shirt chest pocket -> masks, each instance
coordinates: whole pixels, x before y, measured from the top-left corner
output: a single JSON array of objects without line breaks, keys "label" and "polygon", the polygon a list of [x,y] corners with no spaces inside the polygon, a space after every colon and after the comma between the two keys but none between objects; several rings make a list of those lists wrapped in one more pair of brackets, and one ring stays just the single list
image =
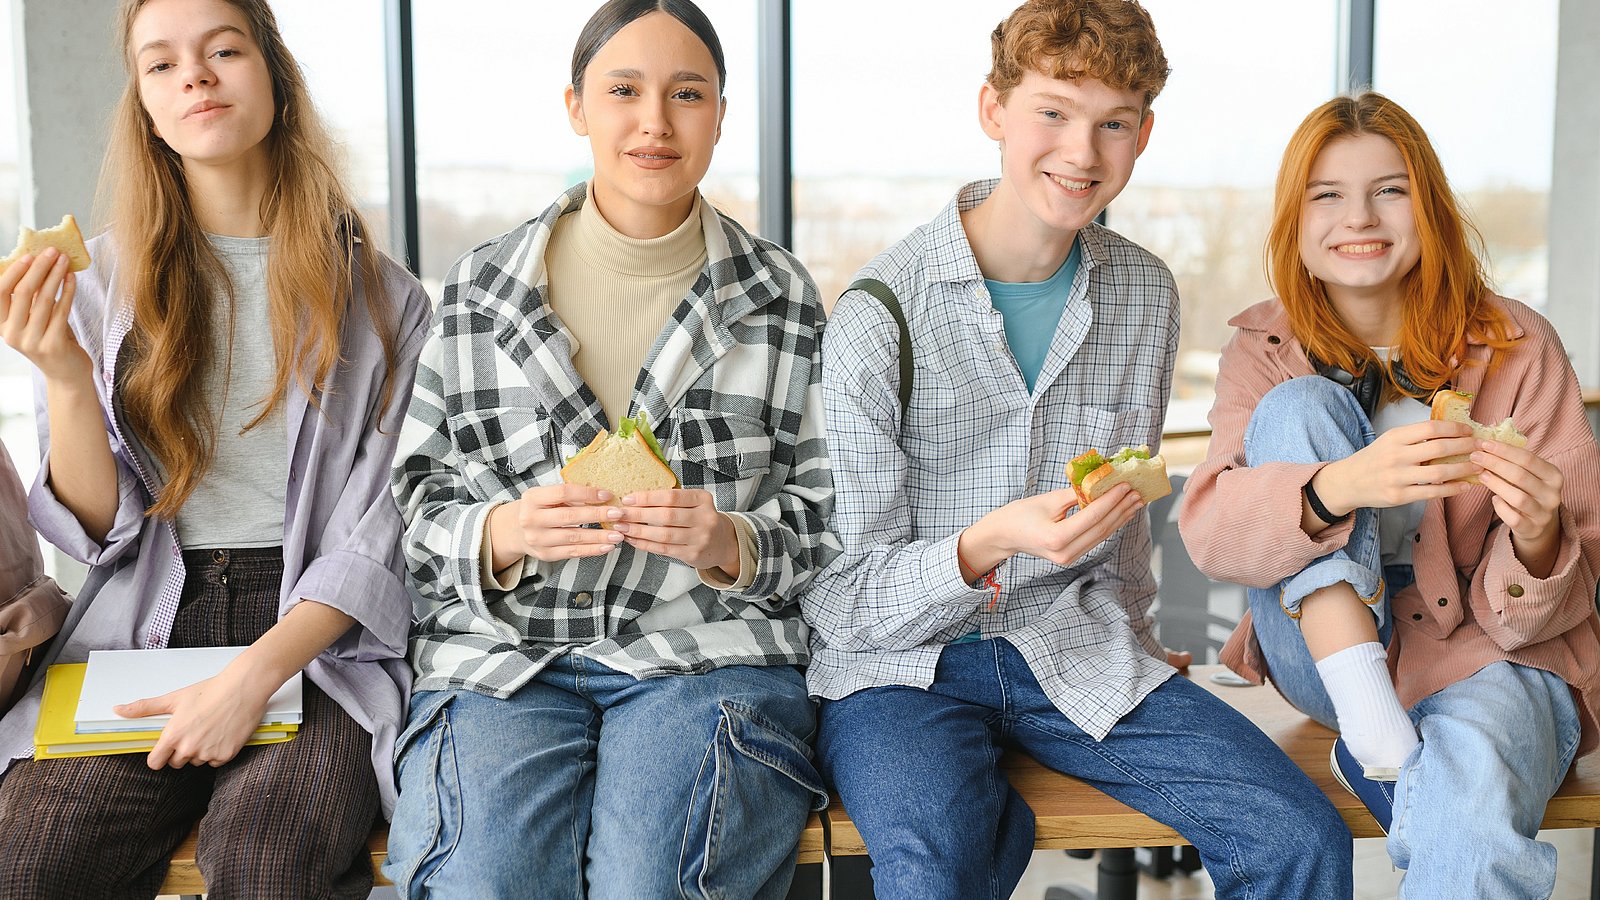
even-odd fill
[{"label": "shirt chest pocket", "polygon": [[674,429],[665,449],[684,487],[704,489],[712,494],[718,510],[747,510],[771,467],[772,437],[761,419],[740,414],[708,410],[678,409],[673,412]]},{"label": "shirt chest pocket", "polygon": [[499,408],[466,410],[447,418],[452,440],[462,462],[462,473],[476,500],[515,499],[528,488],[560,479],[558,467],[554,465],[553,440],[550,417],[539,409],[526,407]]}]

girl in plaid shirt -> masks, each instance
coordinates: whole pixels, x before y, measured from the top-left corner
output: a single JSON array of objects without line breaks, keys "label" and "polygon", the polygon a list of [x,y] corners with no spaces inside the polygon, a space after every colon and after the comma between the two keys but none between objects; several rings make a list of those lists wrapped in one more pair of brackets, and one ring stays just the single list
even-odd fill
[{"label": "girl in plaid shirt", "polygon": [[[810,278],[794,259],[710,207],[697,192],[719,133],[725,70],[716,33],[688,0],[612,0],[594,14],[579,39],[566,99],[573,128],[590,139],[596,173],[533,220],[467,253],[449,274],[398,455],[394,488],[408,526],[406,547],[419,602],[411,652],[416,691],[398,759],[401,792],[386,871],[408,896],[432,890],[451,896],[784,896],[806,815],[826,801],[807,748],[815,718],[799,669],[808,651],[794,596],[836,547],[824,528],[832,491],[818,419],[821,308]],[[620,417],[647,415],[683,488],[619,497],[561,482],[561,463]]]}]

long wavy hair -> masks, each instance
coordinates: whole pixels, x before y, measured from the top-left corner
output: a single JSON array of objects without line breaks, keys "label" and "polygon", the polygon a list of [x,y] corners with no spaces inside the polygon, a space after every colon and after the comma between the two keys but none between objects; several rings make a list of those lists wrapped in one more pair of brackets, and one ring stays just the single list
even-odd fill
[{"label": "long wavy hair", "polygon": [[[229,309],[219,309],[215,297],[234,292],[196,217],[188,192],[182,158],[157,136],[141,100],[131,37],[135,19],[148,0],[121,0],[118,33],[128,79],[114,114],[101,180],[101,202],[109,217],[118,255],[119,301],[131,305],[133,322],[121,368],[120,389],[128,421],[167,475],[148,515],[172,519],[213,464],[218,426],[204,395],[202,375],[213,363],[209,333],[230,323]],[[272,242],[266,271],[276,376],[246,431],[262,423],[283,404],[291,381],[320,409],[319,394],[341,361],[341,335],[360,284],[365,313],[383,346],[386,369],[382,408],[392,400],[397,345],[391,299],[382,288],[379,253],[363,239],[364,223],[336,171],[334,146],[311,100],[299,66],[285,45],[266,0],[226,0],[241,12],[271,76],[276,114],[266,141],[273,178],[259,213]]]},{"label": "long wavy hair", "polygon": [[[1490,299],[1491,292],[1479,254],[1483,239],[1463,214],[1447,180],[1436,153],[1419,123],[1399,105],[1374,91],[1332,99],[1315,110],[1298,126],[1285,151],[1276,184],[1273,217],[1266,247],[1268,278],[1289,316],[1293,333],[1311,356],[1359,375],[1370,365],[1388,365],[1349,330],[1330,301],[1324,284],[1308,272],[1299,251],[1300,226],[1311,169],[1323,148],[1335,138],[1376,134],[1394,143],[1405,163],[1421,253],[1419,263],[1401,279],[1402,318],[1396,348],[1410,382],[1427,396],[1448,382],[1466,360],[1465,347],[1470,336],[1500,352],[1514,345],[1510,320]],[[1391,376],[1386,401],[1402,394]]]}]

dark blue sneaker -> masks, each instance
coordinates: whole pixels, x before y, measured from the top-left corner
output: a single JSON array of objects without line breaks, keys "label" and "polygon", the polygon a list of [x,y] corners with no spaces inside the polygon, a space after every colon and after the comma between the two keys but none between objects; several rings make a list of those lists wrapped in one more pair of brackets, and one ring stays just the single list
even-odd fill
[{"label": "dark blue sneaker", "polygon": [[1361,764],[1350,754],[1343,739],[1339,738],[1334,743],[1330,756],[1330,767],[1335,778],[1344,788],[1363,802],[1386,836],[1389,832],[1393,816],[1393,804],[1395,789],[1395,779],[1384,780],[1367,777]]}]

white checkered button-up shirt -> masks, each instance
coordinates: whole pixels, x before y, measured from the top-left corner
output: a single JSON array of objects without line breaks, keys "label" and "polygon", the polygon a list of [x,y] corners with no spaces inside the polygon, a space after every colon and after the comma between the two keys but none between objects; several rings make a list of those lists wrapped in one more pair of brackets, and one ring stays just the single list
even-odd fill
[{"label": "white checkered button-up shirt", "polygon": [[585,202],[585,186],[577,185],[537,218],[469,252],[451,269],[420,364],[414,398],[399,442],[393,488],[406,523],[405,548],[418,608],[410,655],[418,690],[461,688],[507,697],[558,655],[571,650],[638,677],[699,672],[726,665],[802,665],[807,660],[807,630],[795,603],[798,592],[838,550],[824,526],[833,495],[820,419],[820,304],[814,284],[793,257],[702,203],[708,262],[650,350],[638,377],[628,415],[645,410],[682,485],[711,491],[718,509],[745,520],[756,540],[756,575],[744,590],[717,590],[687,564],[622,545],[607,556],[529,566],[521,582],[505,592],[482,582],[480,560],[483,519],[496,504],[516,499],[529,487],[560,482],[559,467],[606,426],[606,415],[571,363],[571,336],[545,303],[544,252],[555,221]]},{"label": "white checkered button-up shirt", "polygon": [[813,583],[801,602],[812,631],[811,693],[833,699],[876,685],[931,685],[940,652],[949,641],[980,628],[985,637],[1003,636],[1022,653],[1053,703],[1073,722],[1098,739],[1175,671],[1166,664],[1149,611],[1155,595],[1148,516],[1142,515],[1068,568],[1022,553],[1000,566],[1001,600],[990,610],[991,591],[963,584],[954,552],[960,531],[988,512],[1019,498],[1070,486],[1066,463],[1092,446],[1108,452],[1132,445],[1158,447],[1179,334],[1178,298],[1172,275],[1159,259],[1113,232],[1092,224],[1079,232],[1082,262],[1032,395],[1006,343],[1001,315],[994,309],[958,216],[992,191],[993,181],[967,185],[937,218],[882,254],[859,274],[886,282],[900,300],[911,330],[915,374],[911,408],[901,422],[897,325],[879,301],[860,290],[844,294],[830,319],[823,348],[823,395],[836,495],[831,525],[845,550]]}]

